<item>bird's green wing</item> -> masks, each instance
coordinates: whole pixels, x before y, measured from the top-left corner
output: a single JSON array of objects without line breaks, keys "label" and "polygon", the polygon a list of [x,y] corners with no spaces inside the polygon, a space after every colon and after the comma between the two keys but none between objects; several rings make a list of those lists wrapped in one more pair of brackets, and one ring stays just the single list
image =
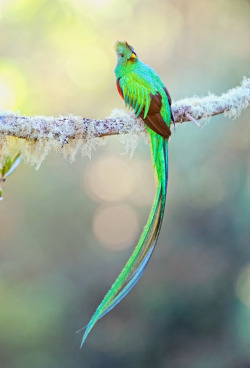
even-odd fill
[{"label": "bird's green wing", "polygon": [[132,72],[125,75],[121,78],[118,81],[117,87],[119,92],[125,100],[125,104],[134,110],[136,116],[140,116],[148,126],[152,130],[163,137],[168,139],[171,134],[170,128],[171,114],[170,106],[167,94],[166,94],[165,90],[160,83],[153,83],[152,78],[143,78],[135,73]]},{"label": "bird's green wing", "polygon": [[145,119],[148,113],[150,105],[151,99],[151,95],[155,95],[157,92],[150,82],[139,76],[135,73],[132,72],[125,75],[120,79],[119,84],[123,94],[125,105],[133,109],[137,117],[143,111],[143,119]]}]

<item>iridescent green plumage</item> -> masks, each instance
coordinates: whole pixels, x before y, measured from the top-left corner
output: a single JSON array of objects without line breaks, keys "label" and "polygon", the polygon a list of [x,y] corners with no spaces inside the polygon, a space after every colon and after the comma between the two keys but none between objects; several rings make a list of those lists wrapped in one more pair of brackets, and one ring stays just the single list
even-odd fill
[{"label": "iridescent green plumage", "polygon": [[95,312],[90,321],[84,328],[86,328],[82,341],[81,348],[89,333],[97,321],[117,305],[128,293],[140,278],[153,252],[159,234],[164,212],[167,186],[168,168],[168,139],[171,134],[170,129],[171,117],[173,118],[171,111],[171,99],[164,85],[159,77],[154,70],[139,60],[133,48],[125,42],[118,42],[116,48],[118,60],[115,72],[117,80],[117,87],[120,94],[124,99],[126,105],[134,110],[135,114],[143,119],[147,125],[147,129],[150,140],[151,152],[157,187],[157,191],[148,220],[137,245],[128,261]]}]

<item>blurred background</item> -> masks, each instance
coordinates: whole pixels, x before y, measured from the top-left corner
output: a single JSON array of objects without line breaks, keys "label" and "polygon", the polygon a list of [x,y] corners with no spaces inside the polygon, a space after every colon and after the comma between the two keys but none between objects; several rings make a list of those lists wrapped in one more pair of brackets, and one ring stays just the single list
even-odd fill
[{"label": "blurred background", "polygon": [[[38,171],[23,163],[4,185],[4,200],[0,205],[0,366],[4,368],[83,368],[136,368],[246,368],[250,366],[250,279],[249,234],[249,124],[250,113],[248,109],[236,121],[219,116],[215,117],[201,129],[190,123],[177,127],[170,141],[170,165],[167,207],[157,248],[140,282],[119,306],[98,323],[88,338],[83,350],[79,350],[81,335],[74,332],[88,322],[95,309],[129,257],[146,221],[154,195],[154,180],[148,144],[141,140],[132,158],[122,154],[125,148],[118,136],[106,138],[106,145],[97,149],[90,160],[79,155],[72,164],[63,159],[61,154],[49,156]],[[114,68],[116,63],[114,45],[117,40],[127,40],[135,49],[139,57],[158,72],[175,100],[194,95],[206,95],[209,91],[219,94],[240,83],[244,75],[249,76],[249,30],[250,2],[246,0],[156,0],[152,1],[86,0],[0,0],[0,108],[28,115],[60,115],[72,113],[91,118],[106,117],[115,107],[125,108],[115,86]]]}]

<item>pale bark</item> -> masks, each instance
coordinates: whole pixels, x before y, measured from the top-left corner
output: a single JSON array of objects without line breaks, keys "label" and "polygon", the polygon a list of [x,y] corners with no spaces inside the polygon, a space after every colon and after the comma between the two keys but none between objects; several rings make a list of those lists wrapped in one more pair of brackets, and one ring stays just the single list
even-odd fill
[{"label": "pale bark", "polygon": [[[89,137],[89,129],[91,129],[91,137],[100,137],[130,132],[134,125],[138,124],[138,131],[143,130],[143,126],[138,118],[131,113],[125,113],[117,110],[112,113],[112,117],[108,117],[103,119],[90,119],[73,115],[56,117],[35,116],[33,117],[20,116],[10,112],[5,112],[0,110],[0,136],[12,136],[35,141],[40,139],[59,140],[63,142],[76,138],[84,138]],[[250,78],[245,78],[241,85],[228,91],[220,96],[212,95],[212,94],[205,97],[195,97],[183,99],[173,103],[172,107],[174,114],[176,123],[181,123],[193,120],[197,120],[224,113],[229,117],[235,118],[240,115],[241,111],[249,105],[250,101]]]}]

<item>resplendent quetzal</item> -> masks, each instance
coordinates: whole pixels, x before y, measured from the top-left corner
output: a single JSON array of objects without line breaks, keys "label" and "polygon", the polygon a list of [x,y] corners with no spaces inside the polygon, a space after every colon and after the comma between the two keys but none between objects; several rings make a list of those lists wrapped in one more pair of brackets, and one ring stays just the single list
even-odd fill
[{"label": "resplendent quetzal", "polygon": [[151,146],[151,152],[157,188],[157,191],[147,223],[137,244],[130,258],[104,298],[96,310],[90,321],[85,327],[86,329],[82,341],[81,348],[89,333],[97,321],[112,309],[124,298],[137,282],[143,273],[155,247],[159,234],[164,212],[167,187],[168,173],[168,140],[171,134],[170,127],[171,119],[174,124],[174,119],[171,108],[171,98],[166,88],[160,78],[153,69],[139,60],[135,51],[127,42],[117,42],[116,46],[116,50],[118,58],[117,65],[115,69],[116,80],[118,92],[125,101],[125,105],[134,110],[136,116],[140,116],[146,124]]}]

